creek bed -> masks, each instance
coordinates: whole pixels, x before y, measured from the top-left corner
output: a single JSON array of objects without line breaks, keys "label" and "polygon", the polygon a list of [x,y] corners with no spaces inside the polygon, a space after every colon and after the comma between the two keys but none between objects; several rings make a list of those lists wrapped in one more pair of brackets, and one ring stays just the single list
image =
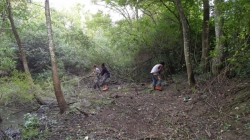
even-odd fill
[{"label": "creek bed", "polygon": [[0,114],[2,119],[2,123],[0,125],[0,129],[4,131],[7,134],[13,135],[10,133],[19,133],[20,125],[24,123],[23,116],[24,118],[24,114],[29,113],[27,112],[18,110],[18,109],[2,106],[0,106]]}]

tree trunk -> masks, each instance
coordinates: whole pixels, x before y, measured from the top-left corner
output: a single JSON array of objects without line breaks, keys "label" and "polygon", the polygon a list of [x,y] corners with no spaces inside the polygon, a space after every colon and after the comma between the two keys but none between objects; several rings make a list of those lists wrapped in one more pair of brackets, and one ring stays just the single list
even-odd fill
[{"label": "tree trunk", "polygon": [[208,72],[209,70],[209,65],[208,61],[209,62],[208,58],[209,54],[209,21],[210,15],[209,17],[210,11],[209,4],[209,0],[203,0],[203,23],[202,40],[202,51],[201,64],[203,72],[204,73]]},{"label": "tree trunk", "polygon": [[223,52],[224,47],[224,43],[225,41],[223,39],[223,31],[222,26],[223,28],[223,22],[222,13],[219,7],[219,3],[220,4],[224,1],[222,0],[214,0],[215,10],[214,8],[215,18],[215,26],[216,40],[216,44],[214,52],[214,56],[212,60],[212,73],[215,77],[216,76],[219,74],[221,67],[222,60],[224,55],[224,50]]},{"label": "tree trunk", "polygon": [[67,108],[67,105],[61,90],[60,82],[58,74],[56,59],[54,51],[54,47],[55,48],[53,43],[52,30],[51,21],[49,5],[49,0],[45,0],[45,11],[46,21],[48,37],[49,45],[50,54],[51,58],[52,72],[53,79],[53,83],[55,94],[60,110],[60,112],[61,114],[65,112]]},{"label": "tree trunk", "polygon": [[175,0],[178,12],[181,19],[182,26],[183,32],[184,47],[184,51],[186,67],[188,76],[188,81],[190,88],[191,88],[195,86],[195,80],[194,75],[192,69],[190,58],[190,54],[189,49],[190,45],[189,40],[190,40],[189,33],[189,28],[188,23],[183,10],[182,8],[181,1],[179,0]]},{"label": "tree trunk", "polygon": [[26,74],[28,77],[29,81],[32,86],[34,85],[33,80],[31,76],[27,62],[26,56],[23,50],[22,44],[18,33],[16,29],[12,15],[11,5],[10,0],[6,0],[7,7],[8,13],[8,17],[10,21],[13,33],[17,42],[17,43],[21,57],[22,63],[23,61],[24,70]]},{"label": "tree trunk", "polygon": [[0,33],[0,38],[2,38],[2,34],[4,29],[3,30],[4,26],[4,25],[6,18],[5,12],[6,13],[4,10],[1,15],[2,23],[1,27],[0,28],[1,28]]},{"label": "tree trunk", "polygon": [[137,0],[135,7],[135,17],[137,21],[139,18],[139,9],[138,11],[139,0]]}]

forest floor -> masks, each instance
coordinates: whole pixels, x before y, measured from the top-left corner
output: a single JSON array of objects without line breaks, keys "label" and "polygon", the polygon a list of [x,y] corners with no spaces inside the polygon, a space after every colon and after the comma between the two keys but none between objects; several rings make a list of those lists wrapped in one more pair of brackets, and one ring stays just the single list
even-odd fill
[{"label": "forest floor", "polygon": [[[34,139],[59,140],[81,140],[85,139],[94,140],[171,140],[226,140],[250,140],[250,79],[245,80],[220,78],[205,80],[197,78],[196,88],[190,90],[187,86],[186,77],[174,77],[173,80],[163,84],[163,91],[152,91],[150,87],[150,83],[131,84],[122,82],[110,83],[108,91],[100,91],[80,85],[75,86],[74,92],[66,94],[65,98],[69,106],[68,111],[60,116],[57,103],[54,97],[44,97],[45,105],[35,105],[35,103],[13,103],[11,108],[14,108],[16,117],[23,115],[22,113],[27,112],[36,113],[41,123],[39,130],[40,132],[50,131],[42,136]],[[21,139],[21,135],[12,135],[12,139]]]}]

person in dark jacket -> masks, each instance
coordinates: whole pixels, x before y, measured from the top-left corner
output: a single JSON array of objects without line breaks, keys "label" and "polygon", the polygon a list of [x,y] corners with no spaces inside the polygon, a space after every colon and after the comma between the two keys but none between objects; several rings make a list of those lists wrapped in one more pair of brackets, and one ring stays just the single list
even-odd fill
[{"label": "person in dark jacket", "polygon": [[102,90],[104,91],[108,90],[108,88],[106,82],[107,79],[110,78],[110,74],[106,67],[104,63],[103,62],[101,66],[102,70],[100,74],[101,76],[105,76],[104,77],[102,84],[103,88]]}]

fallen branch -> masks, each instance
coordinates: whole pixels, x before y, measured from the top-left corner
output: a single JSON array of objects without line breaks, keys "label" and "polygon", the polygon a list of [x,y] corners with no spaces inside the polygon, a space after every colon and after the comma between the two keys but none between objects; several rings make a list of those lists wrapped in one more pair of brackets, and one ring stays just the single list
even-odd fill
[{"label": "fallen branch", "polygon": [[80,81],[87,78],[94,77],[94,75],[88,75],[90,76],[82,77],[80,80]]},{"label": "fallen branch", "polygon": [[[83,77],[79,79],[78,83],[78,87],[80,87],[81,83],[80,85],[80,82],[85,79],[95,77],[92,75],[88,75],[90,76]],[[84,82],[86,81],[82,81]],[[86,84],[87,83],[85,83],[85,84]]]},{"label": "fallen branch", "polygon": [[0,139],[6,140],[4,139],[9,139],[9,138],[5,133],[4,131],[0,129]]},{"label": "fallen branch", "polygon": [[76,107],[76,110],[80,111],[79,112],[87,117],[89,116],[89,114],[83,111]]},{"label": "fallen branch", "polygon": [[76,102],[71,102],[67,103],[67,105],[71,105],[77,102],[75,101]]},{"label": "fallen branch", "polygon": [[230,117],[228,118],[233,118],[233,117],[221,111],[221,109],[219,110],[220,109],[216,109],[216,105],[215,107],[209,103],[205,100],[205,103],[211,107],[216,111],[222,114],[225,114],[223,115]]},{"label": "fallen branch", "polygon": [[38,95],[34,94],[34,98],[39,105],[48,105],[46,102],[41,99]]}]

